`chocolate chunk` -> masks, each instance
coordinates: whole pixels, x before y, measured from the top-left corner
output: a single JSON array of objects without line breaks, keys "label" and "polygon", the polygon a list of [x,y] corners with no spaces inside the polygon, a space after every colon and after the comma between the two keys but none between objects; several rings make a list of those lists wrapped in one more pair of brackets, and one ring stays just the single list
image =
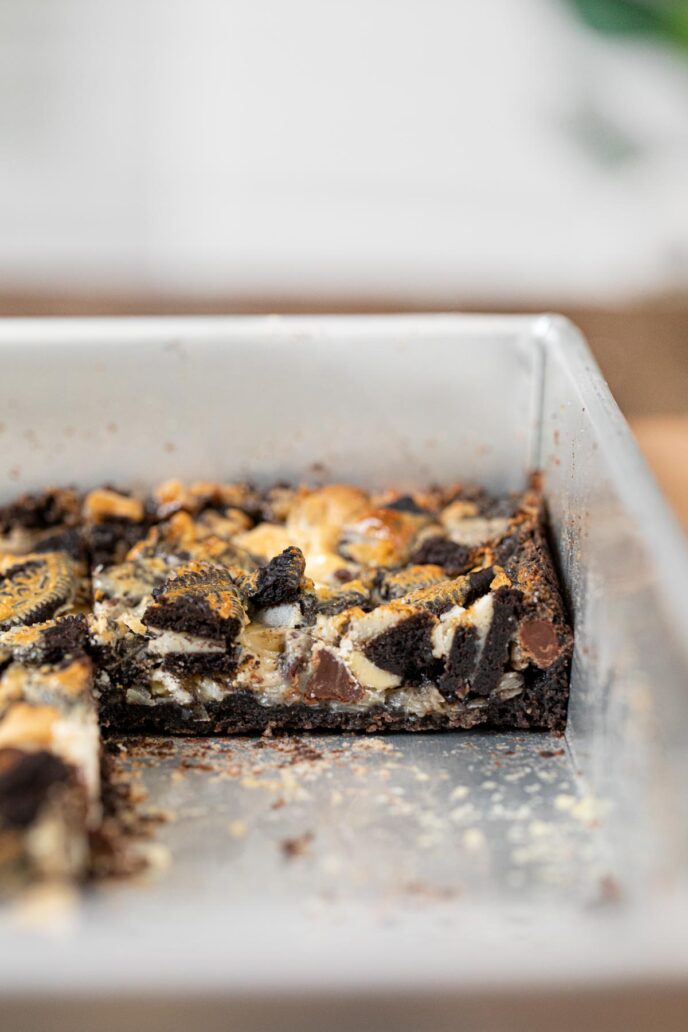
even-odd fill
[{"label": "chocolate chunk", "polygon": [[558,657],[562,651],[556,630],[552,623],[541,619],[531,619],[523,622],[519,630],[519,639],[522,649],[533,661],[539,667],[543,669],[549,667]]},{"label": "chocolate chunk", "polygon": [[255,589],[250,596],[254,605],[261,608],[283,604],[295,601],[299,594],[305,569],[305,559],[300,549],[290,546],[260,569],[257,576]]},{"label": "chocolate chunk", "polygon": [[304,700],[313,702],[332,701],[343,703],[353,703],[358,701],[363,697],[364,691],[345,665],[330,649],[321,646],[313,655],[312,670],[304,688]]},{"label": "chocolate chunk", "polygon": [[440,535],[436,535],[425,539],[414,552],[410,560],[412,564],[431,564],[441,566],[447,575],[456,576],[466,572],[472,565],[473,550],[464,545],[455,543],[448,538]]},{"label": "chocolate chunk", "polygon": [[430,671],[435,665],[432,649],[431,635],[435,622],[430,612],[411,613],[412,614],[368,641],[363,648],[364,655],[379,668],[400,676],[406,680],[413,680]]},{"label": "chocolate chunk", "polygon": [[14,748],[0,749],[0,825],[21,829],[29,826],[36,817],[54,787],[75,781],[74,770],[48,751],[24,752]]}]

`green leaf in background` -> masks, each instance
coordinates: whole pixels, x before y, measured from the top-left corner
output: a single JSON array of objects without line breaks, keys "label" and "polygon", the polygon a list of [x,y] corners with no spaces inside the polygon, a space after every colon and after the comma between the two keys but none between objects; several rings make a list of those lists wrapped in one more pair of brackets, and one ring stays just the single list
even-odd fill
[{"label": "green leaf in background", "polygon": [[597,30],[608,34],[651,37],[667,40],[688,49],[688,0],[569,0],[570,5],[574,7],[582,19],[589,25]]}]

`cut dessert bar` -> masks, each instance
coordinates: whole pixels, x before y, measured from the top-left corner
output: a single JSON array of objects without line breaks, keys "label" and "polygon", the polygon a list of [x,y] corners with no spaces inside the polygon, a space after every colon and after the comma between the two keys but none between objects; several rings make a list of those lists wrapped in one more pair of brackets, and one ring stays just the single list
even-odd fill
[{"label": "cut dessert bar", "polygon": [[371,493],[338,483],[315,489],[277,485],[262,491],[245,484],[183,484],[170,480],[145,499],[104,487],[82,497],[59,489],[21,499],[0,511],[0,856],[26,868],[80,870],[86,864],[88,832],[98,824],[98,725],[117,731],[212,734],[283,729],[410,730],[488,727],[564,729],[572,640],[545,537],[542,500],[537,489],[500,499],[461,485],[424,491]]},{"label": "cut dessert bar", "polygon": [[468,728],[477,726],[562,729],[565,720],[571,639],[543,531],[541,498],[535,491],[496,502],[480,491],[456,488],[403,495],[389,493],[376,497],[349,485],[332,485],[314,490],[280,487],[261,495],[240,486],[197,485],[191,491],[168,483],[159,492],[147,535],[130,549],[124,562],[98,566],[93,573],[94,607],[92,630],[102,722],[119,729],[222,733],[279,728],[342,728],[358,730]]},{"label": "cut dessert bar", "polygon": [[87,549],[80,526],[80,500],[70,491],[57,491],[11,506],[0,514],[0,864],[6,881],[24,880],[27,875],[80,877],[87,869],[89,858],[89,832],[100,820],[100,742],[91,662],[86,653],[90,588]]}]

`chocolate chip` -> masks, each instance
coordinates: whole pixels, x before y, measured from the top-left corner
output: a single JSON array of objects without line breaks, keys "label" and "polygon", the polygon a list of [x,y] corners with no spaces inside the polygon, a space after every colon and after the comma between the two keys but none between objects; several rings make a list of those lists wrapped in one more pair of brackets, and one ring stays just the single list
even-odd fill
[{"label": "chocolate chip", "polygon": [[333,701],[347,703],[359,701],[363,695],[363,690],[342,661],[330,650],[326,648],[321,648],[314,654],[312,670],[305,687],[304,698],[308,701]]},{"label": "chocolate chip", "polygon": [[532,658],[536,665],[542,668],[547,668],[555,661],[560,652],[560,645],[555,627],[549,622],[539,619],[531,619],[523,622],[520,627],[519,636],[521,646],[524,652]]}]

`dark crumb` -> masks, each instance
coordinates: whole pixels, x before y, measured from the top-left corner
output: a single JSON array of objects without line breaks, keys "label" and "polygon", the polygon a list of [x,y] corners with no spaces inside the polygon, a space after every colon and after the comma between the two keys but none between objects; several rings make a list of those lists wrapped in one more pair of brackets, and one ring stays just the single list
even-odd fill
[{"label": "dark crumb", "polygon": [[286,801],[280,797],[273,802],[271,806],[271,810],[278,810],[282,808],[286,805]]},{"label": "dark crumb", "polygon": [[302,741],[296,740],[293,744],[293,748],[285,751],[289,753],[289,759],[284,763],[278,765],[280,766],[289,766],[304,762],[315,762],[323,759],[323,753]]},{"label": "dark crumb", "polygon": [[546,759],[564,755],[566,751],[562,748],[555,750],[540,750],[538,754],[541,757]]},{"label": "dark crumb", "polygon": [[276,764],[277,768],[293,765],[304,762],[316,762],[324,759],[324,754],[309,743],[307,739],[302,737],[293,737],[282,734],[273,737],[273,741],[267,743],[260,739],[253,742],[253,749],[261,750],[267,747],[286,759]]},{"label": "dark crumb", "polygon": [[297,837],[285,839],[280,842],[280,848],[282,853],[285,858],[291,860],[303,856],[308,852],[308,848],[314,839],[314,833],[309,831]]}]

